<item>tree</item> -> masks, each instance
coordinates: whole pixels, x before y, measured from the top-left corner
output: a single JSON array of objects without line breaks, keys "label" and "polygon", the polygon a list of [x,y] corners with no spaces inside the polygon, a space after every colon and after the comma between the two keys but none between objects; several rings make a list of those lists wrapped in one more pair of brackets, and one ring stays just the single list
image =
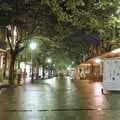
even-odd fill
[{"label": "tree", "polygon": [[[86,28],[90,30],[88,31],[98,31],[99,35],[99,40],[102,44],[104,40],[105,42],[103,43],[108,43],[107,46],[109,46],[107,49],[106,45],[102,46],[104,50],[101,50],[101,54],[102,52],[102,51],[106,52],[111,50],[113,48],[111,47],[114,43],[112,42],[114,38],[114,41],[118,40],[119,36],[116,36],[118,38],[115,38],[115,31],[118,30],[116,31],[120,30],[115,27],[119,25],[118,19],[119,20],[119,0],[110,1],[102,0],[101,1],[97,0],[79,0],[75,1],[67,0],[62,1],[54,0],[46,0],[48,1],[43,1],[43,2],[51,7],[57,17],[59,21],[69,23],[79,28]],[[100,33],[101,29],[103,31],[102,34]],[[101,46],[99,46],[100,49]],[[104,37],[103,35],[104,33]],[[111,40],[111,44],[110,42]],[[108,32],[109,31],[111,32]]]},{"label": "tree", "polygon": [[[23,1],[16,2],[16,0],[12,0],[11,4],[8,0],[5,0],[8,2],[3,2],[3,0],[0,6],[0,10],[2,15],[1,19],[4,19],[6,21],[4,25],[6,25],[10,24],[11,28],[9,32],[9,30],[7,30],[7,38],[10,50],[11,58],[11,65],[10,70],[12,73],[9,78],[9,82],[11,85],[14,81],[13,80],[13,74],[14,64],[16,60],[16,58],[24,47],[23,44],[25,40],[27,40],[31,39],[35,36],[41,35],[45,37],[47,37],[52,41],[59,46],[58,48],[49,46],[52,52],[56,54],[55,50],[60,50],[63,55],[67,56],[66,58],[70,57],[72,59],[79,59],[80,57],[79,53],[86,54],[87,58],[92,55],[89,51],[90,49],[95,47],[95,48],[100,46],[98,45],[88,45],[85,36],[76,34],[79,30],[84,31],[89,31],[90,35],[94,34],[99,33],[100,30],[104,31],[105,34],[106,32],[105,28],[112,28],[111,26],[110,19],[113,14],[115,18],[119,17],[116,15],[116,11],[118,8],[118,0],[112,1],[108,1],[104,0],[100,1],[94,0],[74,0],[76,1],[66,0],[61,1],[57,0],[48,0],[44,1],[44,0],[39,1],[39,0],[25,2]],[[15,38],[13,38],[13,32],[15,28],[17,31],[17,35],[15,44],[11,41]],[[103,39],[104,38],[106,42],[107,37],[106,39],[102,34],[99,34],[99,40]],[[48,53],[51,55],[53,54]]]},{"label": "tree", "polygon": [[[9,83],[12,84],[14,83],[14,66],[16,59],[19,54],[24,48],[24,42],[25,40],[30,41],[36,33],[36,30],[38,34],[40,32],[38,31],[44,28],[42,27],[45,27],[42,34],[46,33],[44,32],[46,28],[45,19],[48,19],[49,17],[47,13],[47,16],[45,11],[43,14],[41,14],[45,8],[47,10],[46,6],[41,6],[41,4],[36,5],[38,4],[21,3],[19,5],[16,1],[15,3],[13,2],[14,3],[10,5],[12,11],[15,11],[13,16],[10,19],[8,16],[9,22],[6,24],[10,23],[9,24],[6,29],[6,33],[9,49],[10,47],[10,51],[11,59],[9,73],[12,73],[10,74],[9,75]],[[41,22],[42,18],[44,18],[43,21],[42,20]]]}]

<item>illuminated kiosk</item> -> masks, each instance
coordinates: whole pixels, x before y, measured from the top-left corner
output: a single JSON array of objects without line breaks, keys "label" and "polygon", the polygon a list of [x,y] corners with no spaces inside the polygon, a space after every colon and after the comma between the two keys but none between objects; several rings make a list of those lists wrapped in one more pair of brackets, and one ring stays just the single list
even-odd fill
[{"label": "illuminated kiosk", "polygon": [[105,59],[103,62],[103,84],[102,82],[103,86],[103,90],[116,91],[120,91],[120,58],[113,58],[109,59]]}]

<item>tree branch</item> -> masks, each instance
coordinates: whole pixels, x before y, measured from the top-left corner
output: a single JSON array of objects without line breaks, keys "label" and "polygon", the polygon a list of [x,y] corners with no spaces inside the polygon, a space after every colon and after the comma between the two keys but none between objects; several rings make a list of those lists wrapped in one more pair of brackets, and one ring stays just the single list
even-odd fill
[{"label": "tree branch", "polygon": [[11,52],[13,52],[13,48],[9,38],[9,32],[8,34],[9,31],[7,29],[7,39]]},{"label": "tree branch", "polygon": [[14,55],[16,56],[24,49],[24,45],[23,47],[16,48],[14,51]]}]

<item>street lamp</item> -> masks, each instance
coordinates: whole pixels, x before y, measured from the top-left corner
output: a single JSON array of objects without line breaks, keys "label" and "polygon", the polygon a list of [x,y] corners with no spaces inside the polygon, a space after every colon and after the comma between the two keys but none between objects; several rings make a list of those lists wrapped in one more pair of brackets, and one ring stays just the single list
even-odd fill
[{"label": "street lamp", "polygon": [[72,66],[74,63],[74,61],[72,61]]},{"label": "street lamp", "polygon": [[48,77],[50,77],[52,73],[51,66],[52,60],[53,59],[49,58],[47,59],[47,63],[48,63],[50,68],[49,69]]},{"label": "street lamp", "polygon": [[68,66],[67,69],[69,72],[71,70],[71,66]]},{"label": "street lamp", "polygon": [[33,76],[34,78],[33,73],[33,50],[35,50],[37,46],[38,45],[34,42],[31,42],[30,45],[31,53],[31,57],[32,69],[31,73],[32,72],[31,78],[31,82],[33,82]]},{"label": "street lamp", "polygon": [[35,50],[37,46],[38,45],[34,42],[31,42],[30,45],[31,50]]},{"label": "street lamp", "polygon": [[48,58],[47,61],[47,63],[52,63],[52,59],[50,58]]}]

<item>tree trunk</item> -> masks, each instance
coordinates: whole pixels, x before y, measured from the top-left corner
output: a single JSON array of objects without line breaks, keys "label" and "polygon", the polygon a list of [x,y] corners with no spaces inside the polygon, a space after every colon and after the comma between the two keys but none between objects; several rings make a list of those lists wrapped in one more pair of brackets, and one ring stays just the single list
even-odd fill
[{"label": "tree trunk", "polygon": [[3,75],[4,79],[6,77],[6,73],[7,61],[7,53],[5,53],[5,57],[4,55],[5,59],[5,62],[4,60],[5,64]]},{"label": "tree trunk", "polygon": [[15,75],[14,70],[15,58],[15,56],[13,55],[11,55],[11,58],[9,71],[9,81],[8,79],[9,84],[13,85],[14,83],[14,79]]},{"label": "tree trunk", "polygon": [[37,71],[36,76],[36,80],[40,79],[39,78],[39,65],[37,63],[36,69],[37,67],[37,70],[36,73]]},{"label": "tree trunk", "polygon": [[51,72],[51,65],[48,69],[48,78],[51,78],[52,73]]},{"label": "tree trunk", "polygon": [[42,77],[44,80],[45,76],[45,55],[43,55],[42,60]]},{"label": "tree trunk", "polygon": [[44,80],[45,77],[45,65],[43,63],[42,68],[42,76]]}]

